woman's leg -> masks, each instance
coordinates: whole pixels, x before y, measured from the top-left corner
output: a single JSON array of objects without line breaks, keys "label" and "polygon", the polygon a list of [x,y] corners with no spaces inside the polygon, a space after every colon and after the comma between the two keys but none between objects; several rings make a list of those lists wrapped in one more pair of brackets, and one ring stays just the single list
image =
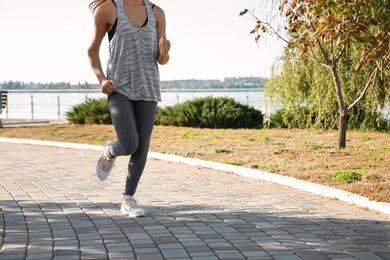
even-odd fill
[{"label": "woman's leg", "polygon": [[133,102],[123,95],[114,91],[110,96],[108,100],[108,105],[113,123],[117,137],[117,142],[113,145],[109,151],[109,155],[113,157],[131,155],[137,149],[138,145],[138,141],[136,125],[133,106]]},{"label": "woman's leg", "polygon": [[133,101],[134,108],[134,112],[138,137],[138,146],[136,150],[132,155],[128,167],[128,175],[126,179],[126,186],[125,195],[134,195],[136,191],[139,181],[144,170],[147,159],[150,144],[150,140],[154,125],[157,105],[157,102],[143,101]]},{"label": "woman's leg", "polygon": [[125,195],[134,195],[146,163],[149,147],[151,134],[153,129],[157,105],[157,102],[143,101],[132,101],[123,95],[115,92],[109,98],[108,103],[112,119],[118,140],[112,147],[109,153],[111,156],[115,157],[123,155],[132,155],[128,167],[128,174],[126,180],[126,184]]}]

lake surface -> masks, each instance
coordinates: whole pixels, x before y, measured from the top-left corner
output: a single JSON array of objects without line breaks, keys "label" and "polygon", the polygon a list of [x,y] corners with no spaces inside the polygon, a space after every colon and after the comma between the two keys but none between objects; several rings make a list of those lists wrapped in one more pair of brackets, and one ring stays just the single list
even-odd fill
[{"label": "lake surface", "polygon": [[[8,102],[7,109],[3,110],[0,118],[17,119],[37,119],[60,120],[66,119],[66,113],[74,106],[84,102],[89,98],[101,98],[107,96],[98,90],[82,90],[60,91],[56,90],[50,91],[14,91],[10,90],[8,94]],[[251,106],[267,114],[264,102],[264,97],[262,89],[244,89],[230,90],[208,89],[206,90],[162,90],[162,101],[157,105],[160,107],[170,106],[200,97],[210,96],[215,97],[224,96],[233,98],[239,103]]]}]

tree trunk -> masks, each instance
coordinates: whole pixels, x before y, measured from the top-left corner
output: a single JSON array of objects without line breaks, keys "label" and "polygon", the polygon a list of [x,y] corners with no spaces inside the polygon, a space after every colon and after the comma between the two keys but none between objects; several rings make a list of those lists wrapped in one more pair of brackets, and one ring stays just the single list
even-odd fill
[{"label": "tree trunk", "polygon": [[347,124],[348,110],[345,108],[341,109],[340,108],[339,121],[339,127],[338,131],[339,137],[339,149],[346,148],[346,134]]},{"label": "tree trunk", "polygon": [[336,90],[337,97],[339,108],[339,124],[338,128],[339,138],[339,149],[345,148],[346,146],[346,136],[347,122],[348,110],[345,106],[342,90],[341,83],[337,70],[336,65],[331,66],[331,71],[334,83]]}]

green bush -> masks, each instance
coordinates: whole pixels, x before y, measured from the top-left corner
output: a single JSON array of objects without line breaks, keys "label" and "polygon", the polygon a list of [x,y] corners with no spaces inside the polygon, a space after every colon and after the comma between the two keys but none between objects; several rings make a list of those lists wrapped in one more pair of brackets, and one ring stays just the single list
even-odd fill
[{"label": "green bush", "polygon": [[268,128],[275,128],[273,127],[282,128],[288,128],[287,124],[284,123],[283,116],[283,110],[281,109],[279,110],[278,110],[269,116],[269,120],[267,121],[268,125]]},{"label": "green bush", "polygon": [[358,172],[350,171],[346,171],[344,172],[335,172],[333,175],[333,176],[339,184],[343,184],[352,183],[353,181],[357,181],[361,180],[362,174]]},{"label": "green bush", "polygon": [[269,127],[271,128],[275,127],[280,128],[300,128],[302,129],[310,127],[315,119],[315,115],[311,115],[309,110],[304,107],[299,107],[292,109],[285,109],[285,108],[277,110],[277,111],[270,115],[269,120]]},{"label": "green bush", "polygon": [[[337,126],[337,122],[329,122],[326,116],[319,118],[314,110],[310,111],[307,107],[295,107],[291,109],[285,108],[280,109],[271,114],[267,123],[269,128],[297,128],[304,129],[313,127],[319,129],[335,129],[331,126]],[[373,116],[366,116],[365,112],[355,109],[348,113],[348,130],[360,130],[367,131],[365,130],[388,131],[390,128],[390,121],[385,119],[384,117],[380,117],[373,120]]]},{"label": "green bush", "polygon": [[111,117],[108,108],[106,98],[101,98],[99,99],[87,99],[86,102],[80,104],[72,107],[72,109],[66,113],[68,121],[75,124],[112,124]]},{"label": "green bush", "polygon": [[204,98],[199,98],[172,106],[166,107],[162,109],[160,107],[157,111],[156,120],[156,124],[161,125],[184,126],[188,127],[209,128],[263,128],[263,116],[262,112],[246,105],[235,102],[233,98],[223,97],[206,97]]}]

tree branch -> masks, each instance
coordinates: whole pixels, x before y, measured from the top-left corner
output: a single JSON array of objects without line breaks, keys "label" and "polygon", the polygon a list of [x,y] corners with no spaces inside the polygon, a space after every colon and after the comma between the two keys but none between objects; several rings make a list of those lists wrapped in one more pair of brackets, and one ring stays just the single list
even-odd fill
[{"label": "tree branch", "polygon": [[361,94],[348,108],[348,112],[350,110],[363,98],[371,84],[375,79],[377,75],[378,69],[379,68],[375,68],[375,69],[371,74],[369,79],[366,84],[366,85]]},{"label": "tree branch", "polygon": [[326,52],[321,43],[319,39],[317,37],[316,39],[317,43],[321,51],[321,52],[323,55],[325,61],[328,66],[330,65],[330,61],[328,56],[327,58]]},{"label": "tree branch", "polygon": [[343,45],[343,46],[337,55],[335,59],[336,64],[341,57],[346,47],[346,45]]},{"label": "tree branch", "polygon": [[253,12],[249,12],[250,16],[258,23],[263,24],[261,25],[265,25],[271,30],[268,30],[268,33],[275,35],[276,35],[276,37],[280,39],[286,43],[289,44],[290,42],[282,36],[280,34],[278,31],[279,30],[275,30],[272,25],[268,22],[264,22],[259,19]]},{"label": "tree branch", "polygon": [[[325,50],[322,45],[318,37],[316,37],[316,40],[319,47],[324,58],[324,60],[327,64],[328,66],[326,66],[327,68],[329,65],[329,60],[326,54]],[[315,31],[315,29],[312,23],[309,23],[309,25],[312,29],[314,33]],[[323,65],[322,63],[319,64]]]},{"label": "tree branch", "polygon": [[[319,60],[314,52],[313,48],[310,46],[310,50],[312,54],[313,59],[318,63],[320,64],[321,63],[320,60]],[[306,56],[311,57],[309,55]]]},{"label": "tree branch", "polygon": [[304,53],[305,56],[321,65],[322,66],[327,67],[325,68],[331,69],[331,66],[328,64],[321,62],[316,58],[306,53]]}]

